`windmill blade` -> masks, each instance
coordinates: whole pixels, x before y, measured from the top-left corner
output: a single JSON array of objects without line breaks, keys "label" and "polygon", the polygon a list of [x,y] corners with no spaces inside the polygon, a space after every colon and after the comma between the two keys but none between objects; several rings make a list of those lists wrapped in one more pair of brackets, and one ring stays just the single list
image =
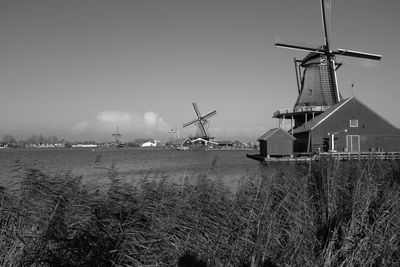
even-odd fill
[{"label": "windmill blade", "polygon": [[195,123],[199,121],[199,119],[197,118],[195,119],[194,119],[184,124],[183,123],[183,128],[184,128]]},{"label": "windmill blade", "polygon": [[334,52],[334,54],[344,56],[360,58],[365,59],[375,60],[379,61],[382,57],[382,56],[377,54],[373,54],[361,52],[349,50],[343,49],[336,49],[338,50]]},{"label": "windmill blade", "polygon": [[200,110],[199,109],[196,103],[194,101],[192,104],[196,113],[197,117],[200,118],[201,116]]},{"label": "windmill blade", "polygon": [[327,50],[329,53],[331,35],[330,34],[331,8],[331,0],[321,0],[321,7],[322,21],[324,34],[325,44]]},{"label": "windmill blade", "polygon": [[338,55],[335,56],[337,64],[338,63],[342,63],[348,65],[353,65],[367,67],[373,67],[378,66],[380,62],[379,60],[375,60],[362,58],[354,57],[350,57]]},{"label": "windmill blade", "polygon": [[211,117],[217,114],[217,111],[215,110],[211,112],[210,112],[201,118],[204,120],[206,120]]},{"label": "windmill blade", "polygon": [[205,128],[203,124],[203,121],[201,120],[199,120],[198,123],[199,128],[203,136],[203,137],[207,137],[206,129]]},{"label": "windmill blade", "polygon": [[277,47],[290,49],[306,51],[310,52],[321,53],[321,54],[325,52],[318,47],[318,48],[313,47],[309,47],[303,46],[299,44],[294,43],[296,42],[286,43],[276,42],[275,45]]}]

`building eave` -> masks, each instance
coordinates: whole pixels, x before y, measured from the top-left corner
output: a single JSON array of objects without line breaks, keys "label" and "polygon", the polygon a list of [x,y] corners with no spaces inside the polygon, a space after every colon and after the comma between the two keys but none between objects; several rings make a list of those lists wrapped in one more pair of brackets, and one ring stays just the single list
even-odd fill
[{"label": "building eave", "polygon": [[310,128],[311,131],[315,129],[318,126],[324,121],[328,118],[338,110],[344,105],[350,101],[352,99],[354,99],[354,97],[351,97],[345,100],[339,105],[335,107],[333,111],[329,111],[329,110],[325,112],[329,112],[329,114],[316,123],[313,127]]},{"label": "building eave", "polygon": [[394,125],[390,122],[375,111],[367,105],[358,99],[359,98],[351,97],[355,99],[362,105],[377,116],[388,124],[394,128],[398,130],[400,130],[399,128]]}]

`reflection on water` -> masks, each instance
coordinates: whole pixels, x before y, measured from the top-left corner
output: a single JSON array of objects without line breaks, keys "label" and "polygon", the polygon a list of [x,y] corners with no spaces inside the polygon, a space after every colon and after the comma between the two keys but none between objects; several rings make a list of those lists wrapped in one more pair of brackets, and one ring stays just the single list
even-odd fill
[{"label": "reflection on water", "polygon": [[107,169],[114,165],[120,178],[129,181],[135,182],[146,176],[151,177],[165,176],[173,182],[180,183],[184,177],[195,178],[199,175],[220,176],[229,188],[235,188],[239,179],[246,175],[254,175],[266,167],[261,164],[246,157],[246,153],[250,153],[254,151],[182,151],[162,149],[97,149],[93,150],[87,149],[61,149],[59,150],[8,150],[0,151],[0,183],[8,182],[13,179],[14,169],[35,168],[53,174],[60,172],[70,171],[75,175],[83,175],[83,183],[101,183],[107,180]]}]

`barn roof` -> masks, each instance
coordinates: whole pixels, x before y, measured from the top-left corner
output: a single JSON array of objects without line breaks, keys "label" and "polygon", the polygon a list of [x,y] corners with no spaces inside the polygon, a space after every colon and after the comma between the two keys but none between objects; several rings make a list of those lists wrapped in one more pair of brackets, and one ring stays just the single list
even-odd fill
[{"label": "barn roof", "polygon": [[313,130],[324,121],[332,115],[347,103],[351,100],[356,101],[368,109],[372,112],[390,125],[395,128],[397,128],[365,104],[358,99],[353,96],[343,100],[331,106],[328,110],[309,121],[305,124],[293,130],[293,133],[298,133],[305,132]]},{"label": "barn roof", "polygon": [[294,129],[293,133],[305,132],[308,131],[312,130],[329,117],[341,107],[351,99],[352,98],[348,98],[346,99],[341,101],[331,106],[328,110],[314,118],[309,121],[305,124],[295,129]]},{"label": "barn roof", "polygon": [[258,141],[263,140],[267,140],[272,136],[278,132],[281,132],[285,134],[290,138],[293,140],[297,139],[295,138],[287,132],[280,128],[274,128],[272,129],[271,129],[262,135],[262,136],[257,139]]}]

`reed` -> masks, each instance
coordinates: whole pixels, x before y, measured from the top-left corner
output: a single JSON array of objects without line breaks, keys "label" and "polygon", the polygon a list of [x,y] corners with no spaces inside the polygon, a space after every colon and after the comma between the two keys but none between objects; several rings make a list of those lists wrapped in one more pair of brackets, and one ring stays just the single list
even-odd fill
[{"label": "reed", "polygon": [[121,179],[114,164],[107,170],[110,183],[99,185],[82,184],[81,178],[68,173],[51,174],[35,169],[27,169],[19,174],[18,185],[12,188],[0,188],[0,266],[9,266],[214,266],[399,266],[400,262],[400,167],[399,161],[385,161],[375,160],[340,162],[327,160],[306,164],[275,164],[266,166],[274,170],[268,175],[262,172],[248,174],[239,183],[236,192],[231,192],[211,165],[207,173],[184,180],[179,184],[170,183],[167,176],[160,174],[147,175],[134,184]]}]

